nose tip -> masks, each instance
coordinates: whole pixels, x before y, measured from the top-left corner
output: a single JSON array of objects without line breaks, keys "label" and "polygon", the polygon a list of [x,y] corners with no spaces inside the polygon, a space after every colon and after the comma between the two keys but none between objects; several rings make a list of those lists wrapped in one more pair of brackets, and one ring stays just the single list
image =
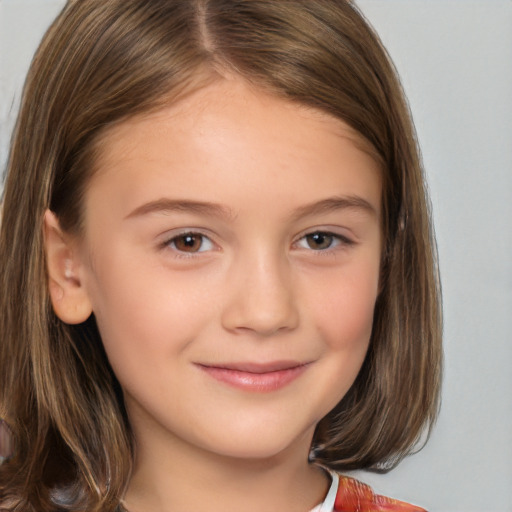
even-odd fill
[{"label": "nose tip", "polygon": [[267,337],[280,332],[292,330],[297,327],[299,319],[295,298],[294,288],[290,278],[283,272],[271,271],[268,267],[258,270],[254,270],[246,275],[245,279],[235,285],[235,290],[230,297],[223,314],[223,323],[225,328],[232,331],[249,331],[263,337]]},{"label": "nose tip", "polygon": [[254,305],[254,307],[247,307],[247,299],[240,313],[238,320],[234,326],[235,330],[251,331],[261,336],[267,337],[276,334],[276,333],[293,329],[297,325],[291,314],[291,309],[287,311],[288,308],[275,306],[270,306],[270,301],[267,300],[267,305],[259,308],[257,304],[262,302],[256,301],[253,296],[250,300]]}]

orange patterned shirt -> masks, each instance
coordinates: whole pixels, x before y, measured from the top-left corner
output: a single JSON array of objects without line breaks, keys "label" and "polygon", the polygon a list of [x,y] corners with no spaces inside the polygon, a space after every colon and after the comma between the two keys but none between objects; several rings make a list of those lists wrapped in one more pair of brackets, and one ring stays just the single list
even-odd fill
[{"label": "orange patterned shirt", "polygon": [[334,507],[334,512],[426,512],[425,509],[404,502],[374,494],[369,486],[351,478],[340,475],[338,491],[336,495]]}]

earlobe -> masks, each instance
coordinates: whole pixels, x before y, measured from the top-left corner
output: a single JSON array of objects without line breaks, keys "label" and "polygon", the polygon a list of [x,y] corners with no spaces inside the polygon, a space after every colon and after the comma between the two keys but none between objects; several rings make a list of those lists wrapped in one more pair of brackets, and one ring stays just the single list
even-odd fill
[{"label": "earlobe", "polygon": [[76,248],[69,237],[63,233],[56,215],[48,209],[44,216],[44,235],[48,277],[48,284],[52,304],[55,314],[64,322],[70,324],[77,324],[86,320],[92,314],[92,306],[88,294],[80,277],[81,262],[78,257]]}]

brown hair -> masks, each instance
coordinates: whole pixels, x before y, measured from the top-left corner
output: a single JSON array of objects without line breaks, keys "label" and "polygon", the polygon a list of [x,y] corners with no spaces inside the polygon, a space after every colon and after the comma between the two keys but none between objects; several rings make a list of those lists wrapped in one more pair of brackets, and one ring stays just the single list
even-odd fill
[{"label": "brown hair", "polygon": [[380,41],[354,5],[346,0],[70,0],[45,36],[31,66],[12,143],[4,195],[0,245],[0,418],[5,418],[13,433],[17,451],[10,461],[0,466],[0,508],[32,511],[63,510],[115,510],[129,478],[133,448],[121,392],[105,356],[94,318],[79,326],[66,325],[55,316],[50,305],[42,233],[42,218],[47,207],[56,213],[64,229],[77,234],[81,229],[82,197],[93,169],[99,139],[113,124],[176,100],[207,81],[229,72],[286,99],[325,111],[348,123],[371,144],[383,167],[383,226],[385,238],[382,261],[382,287],[376,304],[370,348],[357,380],[337,407],[318,426],[314,440],[314,459],[335,469],[390,468],[416,447],[422,434],[429,431],[438,412],[441,359],[441,312],[434,240],[420,159],[410,115],[394,69]]}]

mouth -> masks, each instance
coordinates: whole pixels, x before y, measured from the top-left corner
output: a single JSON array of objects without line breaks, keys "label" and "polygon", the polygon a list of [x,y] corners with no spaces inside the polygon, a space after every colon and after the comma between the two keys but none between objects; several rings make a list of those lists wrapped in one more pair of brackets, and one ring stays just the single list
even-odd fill
[{"label": "mouth", "polygon": [[208,375],[214,379],[228,385],[245,391],[256,392],[267,392],[276,391],[288,385],[306,371],[310,363],[304,363],[292,361],[274,361],[276,362],[264,363],[240,362],[234,363],[197,364],[197,366]]}]

